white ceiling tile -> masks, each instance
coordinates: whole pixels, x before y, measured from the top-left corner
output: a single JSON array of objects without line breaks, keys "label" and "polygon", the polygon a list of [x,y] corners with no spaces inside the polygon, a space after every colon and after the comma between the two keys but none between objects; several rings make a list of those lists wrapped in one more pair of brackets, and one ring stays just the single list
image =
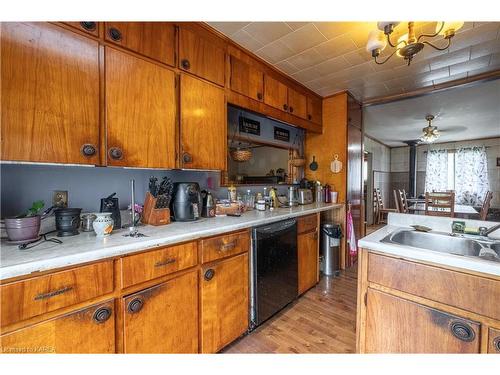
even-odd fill
[{"label": "white ceiling tile", "polygon": [[270,43],[276,40],[293,31],[285,22],[253,22],[245,27],[244,30],[250,34],[253,38],[259,41],[264,44]]},{"label": "white ceiling tile", "polygon": [[347,34],[352,40],[358,48],[365,48],[368,40],[368,36],[371,31],[377,29],[376,22],[361,22],[357,23],[357,27],[351,28]]},{"label": "white ceiling tile", "polygon": [[344,56],[343,56],[347,62],[351,65],[356,65],[364,63],[372,60],[372,55],[363,48],[359,48],[358,50],[344,54]]},{"label": "white ceiling tile", "polygon": [[295,52],[298,53],[315,46],[327,40],[318,30],[311,22],[305,26],[297,30],[292,33],[288,34],[281,38],[281,42]]},{"label": "white ceiling tile", "polygon": [[296,54],[279,40],[272,43],[268,44],[255,52],[256,54],[272,64],[279,62],[288,58]]},{"label": "white ceiling tile", "polygon": [[231,40],[232,39],[237,43],[243,47],[251,51],[255,51],[263,47],[263,44],[250,36],[251,35],[246,32],[247,31],[241,30],[231,36]]},{"label": "white ceiling tile", "polygon": [[467,72],[462,72],[464,73],[454,74],[456,75],[451,75],[448,77],[443,78],[435,80],[433,80],[433,84],[436,85],[460,79],[466,78],[467,76]]},{"label": "white ceiling tile", "polygon": [[299,71],[299,69],[287,61],[286,60],[276,64],[275,67],[287,74],[290,75]]},{"label": "white ceiling tile", "polygon": [[433,71],[419,74],[415,76],[415,79],[417,83],[426,83],[435,80],[448,77],[450,76],[448,67],[445,67],[438,70]]},{"label": "white ceiling tile", "polygon": [[300,71],[291,75],[292,77],[300,82],[308,82],[313,80],[318,77],[318,72],[315,67],[311,67]]},{"label": "white ceiling tile", "polygon": [[249,24],[251,23],[249,22],[209,22],[209,25],[213,27],[222,33],[228,36],[230,36],[235,33]]},{"label": "white ceiling tile", "polygon": [[473,59],[484,56],[494,53],[500,52],[500,40],[498,39],[492,39],[494,40],[487,41],[470,47],[471,53],[471,59]]},{"label": "white ceiling tile", "polygon": [[315,49],[309,49],[297,55],[290,57],[287,61],[300,70],[309,67],[316,65],[324,60],[323,56],[318,53]]},{"label": "white ceiling tile", "polygon": [[287,25],[294,30],[296,30],[308,24],[308,22],[290,22],[286,21]]},{"label": "white ceiling tile", "polygon": [[470,46],[482,43],[491,40],[496,39],[500,23],[496,22],[488,22],[476,27],[470,29],[458,34],[451,39],[450,51],[454,51]]},{"label": "white ceiling tile", "polygon": [[444,54],[430,60],[429,63],[431,70],[436,70],[447,66],[464,62],[468,61],[470,58],[470,48],[468,47],[457,51]]},{"label": "white ceiling tile", "polygon": [[354,43],[349,36],[343,35],[336,38],[330,40],[315,47],[317,51],[321,54],[326,58],[333,58],[357,49],[356,45]]},{"label": "white ceiling tile", "polygon": [[328,39],[332,39],[343,34],[346,34],[351,28],[356,27],[358,23],[354,22],[314,22],[315,25],[324,36]]},{"label": "white ceiling tile", "polygon": [[465,62],[457,64],[452,65],[449,67],[450,71],[450,75],[453,75],[469,71],[487,67],[489,63],[490,57],[491,56],[485,56]]},{"label": "white ceiling tile", "polygon": [[315,66],[321,76],[330,75],[338,72],[350,66],[350,64],[341,56],[340,56],[323,62]]}]

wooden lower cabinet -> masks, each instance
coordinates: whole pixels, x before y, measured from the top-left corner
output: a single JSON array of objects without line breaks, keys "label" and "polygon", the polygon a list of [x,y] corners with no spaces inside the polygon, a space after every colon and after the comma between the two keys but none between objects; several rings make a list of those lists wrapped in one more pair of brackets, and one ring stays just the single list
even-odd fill
[{"label": "wooden lower cabinet", "polygon": [[134,294],[122,298],[123,322],[123,340],[125,353],[198,353],[198,276],[196,271],[194,270],[165,282]]},{"label": "wooden lower cabinet", "polygon": [[249,309],[248,288],[248,252],[218,262],[212,265],[208,265],[202,268],[200,278],[201,324],[201,353],[215,353],[247,331],[248,327],[248,313]]},{"label": "wooden lower cabinet", "polygon": [[48,320],[13,332],[0,337],[0,353],[100,353],[115,353],[115,319],[113,301],[101,304],[96,305]]},{"label": "wooden lower cabinet", "polygon": [[318,283],[318,265],[319,257],[318,250],[319,252],[318,243],[318,231],[316,228],[314,231],[297,235],[298,241],[298,291],[300,295]]},{"label": "wooden lower cabinet", "polygon": [[436,309],[379,291],[368,288],[367,296],[366,345],[366,353],[480,353],[480,324]]}]

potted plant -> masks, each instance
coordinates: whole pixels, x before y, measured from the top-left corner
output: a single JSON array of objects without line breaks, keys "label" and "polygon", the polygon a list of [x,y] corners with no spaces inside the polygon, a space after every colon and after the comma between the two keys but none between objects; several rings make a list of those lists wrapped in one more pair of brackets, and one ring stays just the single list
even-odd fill
[{"label": "potted plant", "polygon": [[40,200],[34,202],[30,208],[24,213],[13,218],[5,218],[5,228],[10,242],[30,242],[38,239],[41,221],[41,219],[46,217],[52,208],[52,207],[42,212],[44,205],[44,201]]}]

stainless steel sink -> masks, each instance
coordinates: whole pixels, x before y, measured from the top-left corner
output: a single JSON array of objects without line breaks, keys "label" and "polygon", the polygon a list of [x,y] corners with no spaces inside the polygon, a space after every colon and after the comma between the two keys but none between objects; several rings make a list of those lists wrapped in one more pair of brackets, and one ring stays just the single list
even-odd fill
[{"label": "stainless steel sink", "polygon": [[471,257],[476,257],[487,260],[491,260],[500,262],[500,243],[494,243],[458,236],[453,236],[447,233],[435,232],[419,232],[414,230],[404,229],[393,232],[381,240],[380,242],[396,244],[446,253]]}]

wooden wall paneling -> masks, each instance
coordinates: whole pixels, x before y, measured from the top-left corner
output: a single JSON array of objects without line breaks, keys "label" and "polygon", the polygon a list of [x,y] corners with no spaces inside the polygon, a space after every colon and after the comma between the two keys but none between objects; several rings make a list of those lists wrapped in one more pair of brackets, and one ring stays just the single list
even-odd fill
[{"label": "wooden wall paneling", "polygon": [[225,82],[225,47],[221,40],[217,41],[212,37],[210,39],[206,33],[201,33],[194,30],[181,24],[179,28],[179,61],[178,65],[180,69],[210,81],[219,85],[224,86]]},{"label": "wooden wall paneling", "polygon": [[[57,26],[46,23],[8,23],[1,24],[1,53],[2,57],[1,72],[1,160],[7,160],[84,164],[99,164],[99,62],[97,42]],[[84,145],[92,145],[86,149],[88,156],[83,155]]]},{"label": "wooden wall paneling", "polygon": [[307,100],[306,96],[289,87],[288,88],[288,111],[292,114],[301,118],[307,119]]},{"label": "wooden wall paneling", "polygon": [[201,80],[181,73],[180,86],[180,124],[181,162],[184,168],[219,170],[225,170],[227,159],[227,120],[224,90]]},{"label": "wooden wall paneling", "polygon": [[175,66],[175,24],[167,22],[105,22],[105,40],[130,50],[151,58],[168,65]]},{"label": "wooden wall paneling", "polygon": [[286,112],[288,111],[288,90],[286,85],[281,82],[277,79],[267,74],[264,77],[264,102],[268,105]]},{"label": "wooden wall paneling", "polygon": [[[176,137],[176,103],[175,74],[168,69],[106,46],[105,56],[106,96],[106,125],[107,131],[108,165],[159,168],[175,168]],[[122,156],[112,153],[117,149],[121,150]]]},{"label": "wooden wall paneling", "polygon": [[115,353],[115,315],[113,301],[97,305],[63,315],[59,317],[0,336],[0,353],[34,353],[38,354],[49,353]]}]

